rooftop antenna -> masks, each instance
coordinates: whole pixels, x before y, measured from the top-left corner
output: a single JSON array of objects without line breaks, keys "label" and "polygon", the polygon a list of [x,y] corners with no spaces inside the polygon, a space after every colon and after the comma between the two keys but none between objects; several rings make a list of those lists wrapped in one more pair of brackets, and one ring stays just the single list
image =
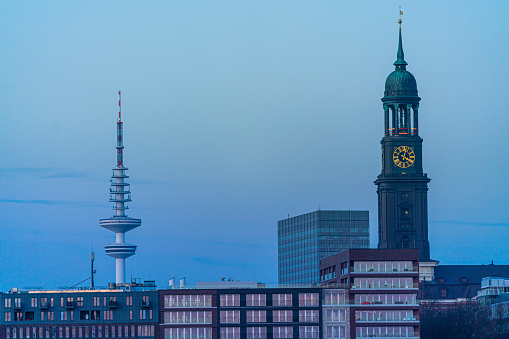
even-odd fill
[{"label": "rooftop antenna", "polygon": [[93,250],[93,246],[92,244],[91,259],[91,290],[93,290],[95,289],[94,276],[94,274],[97,272],[94,269],[94,264],[95,254]]}]

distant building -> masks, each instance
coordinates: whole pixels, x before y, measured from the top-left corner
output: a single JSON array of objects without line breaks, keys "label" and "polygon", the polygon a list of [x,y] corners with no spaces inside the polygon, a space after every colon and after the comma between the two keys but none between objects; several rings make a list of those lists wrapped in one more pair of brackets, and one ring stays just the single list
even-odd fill
[{"label": "distant building", "polygon": [[290,338],[321,339],[349,338],[347,292],[345,289],[312,287],[282,288],[244,282],[229,282],[217,288],[196,288],[188,286],[166,290],[144,289],[145,287],[125,285],[121,289],[107,290],[13,291],[9,293],[0,293],[0,303],[2,307],[2,316],[0,320],[0,339],[76,339],[109,338],[126,339],[130,338],[155,339],[282,339]]},{"label": "distant building", "polygon": [[319,280],[319,260],[349,248],[369,248],[369,211],[349,211],[319,210],[313,212],[278,221],[278,279],[280,284],[317,284]]},{"label": "distant building", "polygon": [[381,337],[397,337],[420,338],[420,311],[417,296],[419,290],[418,285],[419,251],[415,249],[350,249],[320,260],[320,285],[330,287],[337,286],[347,289],[349,327],[352,338]]},{"label": "distant building", "polygon": [[0,300],[3,315],[0,319],[0,339],[25,339],[102,338],[134,338],[153,339],[160,338],[159,331],[158,292],[154,286],[140,286],[134,287],[127,285],[123,289],[83,290],[41,290],[19,291],[15,289],[10,293],[0,293]]},{"label": "distant building", "polygon": [[496,265],[492,263],[488,265],[439,265],[435,267],[432,273],[433,277],[431,281],[422,281],[420,287],[420,293],[419,298],[424,302],[438,302],[443,303],[447,302],[452,303],[473,298],[481,291],[483,278],[492,277],[509,278],[509,265]]}]

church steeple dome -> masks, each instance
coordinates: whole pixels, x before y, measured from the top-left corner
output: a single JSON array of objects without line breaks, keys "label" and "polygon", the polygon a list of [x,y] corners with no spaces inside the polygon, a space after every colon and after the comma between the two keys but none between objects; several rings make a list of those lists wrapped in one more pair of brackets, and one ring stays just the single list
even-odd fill
[{"label": "church steeple dome", "polygon": [[404,54],[403,50],[401,26],[400,24],[399,31],[399,41],[397,55],[397,59],[394,64],[396,69],[387,78],[385,84],[384,100],[393,97],[414,97],[418,98],[417,84],[414,76],[406,70],[407,63],[404,59]]}]

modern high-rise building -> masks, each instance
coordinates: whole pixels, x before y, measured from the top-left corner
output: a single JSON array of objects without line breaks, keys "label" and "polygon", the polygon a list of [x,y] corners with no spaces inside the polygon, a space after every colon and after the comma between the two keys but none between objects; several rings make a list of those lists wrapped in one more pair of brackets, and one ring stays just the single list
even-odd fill
[{"label": "modern high-rise building", "polygon": [[385,122],[384,129],[384,136],[381,141],[382,157],[382,171],[375,181],[377,186],[378,202],[379,240],[378,249],[395,249],[414,248],[419,249],[419,262],[430,262],[430,250],[428,238],[428,215],[427,196],[429,179],[423,171],[422,152],[422,146],[423,140],[420,136],[418,120],[419,99],[415,77],[406,70],[407,63],[404,59],[401,31],[401,20],[399,20],[399,42],[395,70],[386,78],[384,97],[382,98]]},{"label": "modern high-rise building", "polygon": [[280,284],[319,284],[319,260],[349,248],[369,248],[369,211],[351,211],[319,210],[313,212],[278,221],[278,279]]}]

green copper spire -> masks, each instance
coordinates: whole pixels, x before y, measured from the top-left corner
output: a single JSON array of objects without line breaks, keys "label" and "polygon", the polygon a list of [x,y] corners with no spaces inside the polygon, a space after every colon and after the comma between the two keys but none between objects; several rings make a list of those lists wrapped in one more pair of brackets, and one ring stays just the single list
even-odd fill
[{"label": "green copper spire", "polygon": [[401,17],[399,21],[399,42],[396,62],[393,64],[396,66],[396,70],[406,70],[406,67],[407,63],[404,59],[404,54],[402,44],[401,24]]}]

